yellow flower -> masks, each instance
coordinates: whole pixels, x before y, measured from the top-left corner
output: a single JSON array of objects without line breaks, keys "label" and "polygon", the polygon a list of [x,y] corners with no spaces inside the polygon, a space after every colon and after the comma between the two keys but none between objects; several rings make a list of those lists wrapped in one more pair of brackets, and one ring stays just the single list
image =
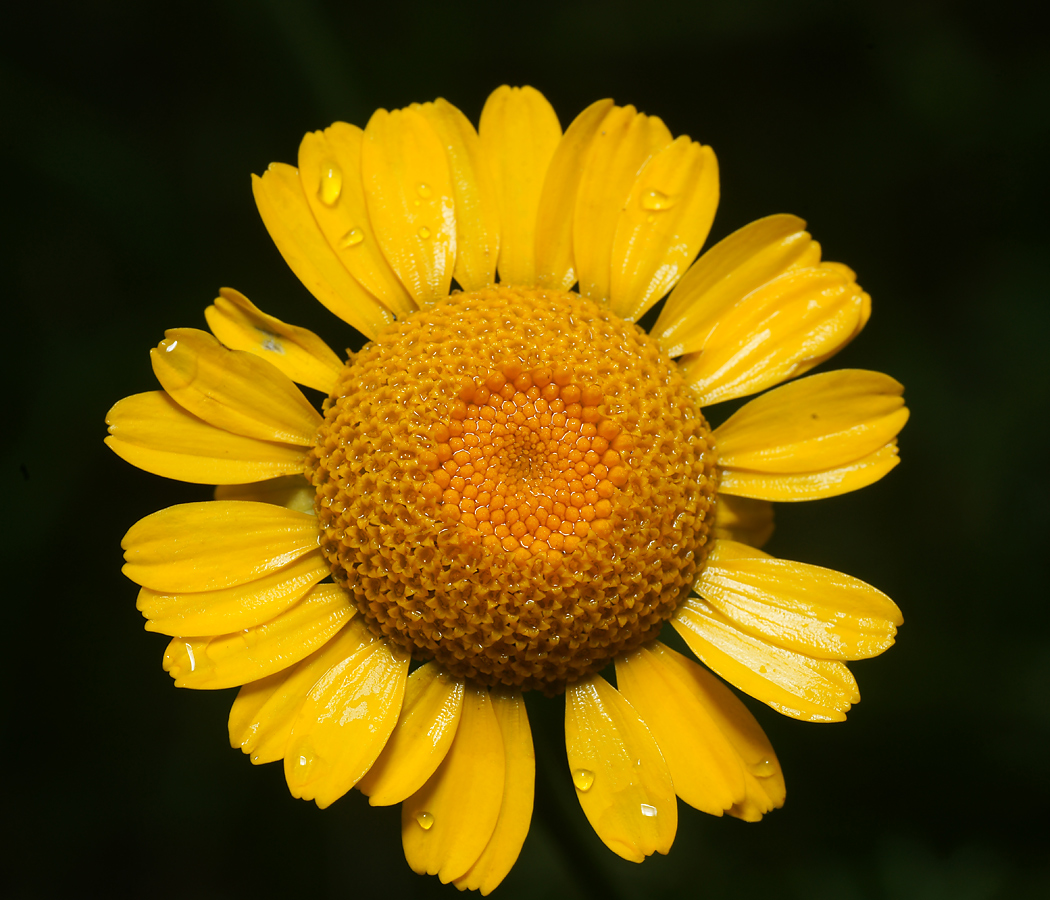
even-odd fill
[{"label": "yellow flower", "polygon": [[[848,576],[759,551],[773,530],[772,502],[830,497],[877,481],[897,463],[896,436],[908,417],[899,383],[875,371],[832,371],[781,384],[826,360],[864,328],[871,304],[848,267],[821,261],[819,247],[793,215],[774,215],[743,227],[693,261],[710,229],[718,199],[717,163],[710,148],[671,134],[661,120],[603,100],[585,109],[563,133],[553,109],[535,89],[500,87],[487,101],[477,130],[446,100],[375,113],[364,130],[341,122],[303,138],[297,168],[277,163],[253,183],[259,211],[281,254],[317,300],[371,340],[344,363],[317,335],[265,314],[238,292],[224,289],[205,314],[212,333],[176,328],[151,353],[161,390],[128,396],[109,412],[110,448],[137,467],[171,478],[217,486],[214,500],[176,506],[145,517],[125,535],[126,575],[136,583],[147,629],[173,636],[163,663],[180,688],[240,688],[229,718],[230,739],[258,764],[282,759],[291,794],[327,806],[356,785],[376,805],[402,803],[403,848],[412,868],[487,894],[509,873],[528,831],[533,804],[534,754],[522,691],[565,694],[566,751],[579,802],[598,835],[616,854],[634,861],[670,849],[677,826],[676,795],[698,810],[754,820],[783,803],[786,788],[777,757],[757,722],[717,676],[786,715],[810,721],[839,721],[860,695],[844,661],[875,656],[892,644],[901,613],[886,595]],[[764,391],[712,431],[700,408]],[[658,641],[668,621],[706,668]],[[649,335],[632,323],[670,292]],[[293,382],[327,394],[320,415]],[[616,687],[597,673],[614,662]]]}]

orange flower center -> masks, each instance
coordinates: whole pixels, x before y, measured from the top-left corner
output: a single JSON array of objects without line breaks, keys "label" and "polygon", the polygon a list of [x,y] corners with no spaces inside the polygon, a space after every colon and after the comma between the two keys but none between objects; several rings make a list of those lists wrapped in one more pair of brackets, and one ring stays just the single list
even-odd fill
[{"label": "orange flower center", "polygon": [[386,329],[348,363],[331,397],[309,461],[324,549],[336,581],[346,588],[371,630],[422,659],[435,658],[454,674],[474,681],[556,691],[654,636],[687,593],[705,557],[714,496],[714,461],[709,429],[675,367],[642,330],[617,318],[608,308],[573,294],[501,286],[450,298]]}]

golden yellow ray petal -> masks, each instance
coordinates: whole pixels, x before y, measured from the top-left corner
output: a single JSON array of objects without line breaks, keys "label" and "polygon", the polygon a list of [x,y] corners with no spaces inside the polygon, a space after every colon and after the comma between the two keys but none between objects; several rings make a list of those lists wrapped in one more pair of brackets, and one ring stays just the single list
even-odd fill
[{"label": "golden yellow ray petal", "polygon": [[138,596],[137,608],[147,619],[145,630],[180,637],[223,634],[243,630],[266,622],[290,607],[317,583],[330,574],[330,568],[319,547],[287,566],[260,579],[220,590],[183,593],[164,593],[142,588]]},{"label": "golden yellow ray petal", "polygon": [[491,694],[503,742],[506,764],[503,795],[498,818],[493,834],[480,857],[466,873],[454,882],[459,889],[479,890],[484,897],[490,894],[505,878],[517,860],[530,826],[534,799],[535,757],[530,727],[523,698],[519,692],[507,690],[493,690]]},{"label": "golden yellow ray petal", "polygon": [[681,605],[671,621],[691,649],[704,664],[736,687],[784,714],[808,721],[842,721],[851,705],[860,699],[853,676],[842,662],[815,659],[771,645],[746,633],[702,601],[691,598]]},{"label": "golden yellow ray petal", "polygon": [[717,160],[712,149],[682,136],[653,156],[635,180],[625,207],[620,213],[612,248],[609,300],[612,310],[628,321],[636,321],[676,284],[694,260],[710,230],[719,199],[719,182]]},{"label": "golden yellow ray petal", "polygon": [[657,641],[616,659],[616,675],[618,689],[643,719],[656,741],[667,764],[676,793],[687,804],[710,814],[718,816],[745,797],[743,765],[734,748],[720,732],[691,683],[680,678],[664,659],[664,653],[671,653]]},{"label": "golden yellow ray petal", "polygon": [[402,803],[402,843],[408,865],[419,874],[436,874],[444,884],[461,877],[480,857],[493,833],[503,799],[506,762],[500,726],[488,691],[468,683],[465,687],[460,722],[450,750],[437,770],[424,786]]},{"label": "golden yellow ray petal", "polygon": [[596,675],[567,687],[565,728],[568,761],[581,807],[598,836],[615,854],[638,863],[654,852],[665,854],[669,851],[677,829],[677,804],[671,777],[655,740],[646,725],[629,702],[600,676]]},{"label": "golden yellow ray petal", "polygon": [[[394,315],[353,277],[328,243],[314,218],[300,181],[298,170],[285,164],[272,163],[262,177],[252,176],[253,192],[257,206],[266,228],[286,263],[314,297],[334,314],[369,338],[373,338],[394,319]],[[330,182],[341,181],[341,174]]]},{"label": "golden yellow ray petal", "polygon": [[480,116],[479,133],[483,158],[492,176],[498,205],[501,234],[498,267],[500,279],[504,282],[520,286],[531,286],[537,283],[536,259],[537,219],[541,194],[550,162],[561,137],[561,128],[556,113],[540,92],[530,87],[512,88],[505,85],[496,89],[488,98]]},{"label": "golden yellow ray petal", "polygon": [[860,580],[829,569],[775,558],[746,558],[736,555],[732,541],[717,541],[694,588],[710,606],[741,629],[758,638],[795,652],[821,659],[852,660],[876,656],[892,646],[897,626],[903,622],[900,610],[886,595]]},{"label": "golden yellow ray petal", "polygon": [[389,310],[401,318],[416,310],[417,306],[384,257],[377,241],[367,208],[361,166],[363,131],[355,126],[339,121],[323,131],[307,133],[301,142],[298,155],[298,173],[309,207],[330,249],[356,281]]},{"label": "golden yellow ray petal", "polygon": [[319,533],[315,517],[269,504],[238,501],[204,501],[173,506],[148,515],[131,527],[122,540],[125,557],[124,574],[135,583],[159,592],[178,593],[221,589],[259,579],[285,566],[319,546]]},{"label": "golden yellow ray petal", "polygon": [[309,691],[325,673],[359,649],[363,640],[358,629],[345,628],[318,650],[297,664],[265,678],[243,685],[231,708],[228,725],[231,745],[249,755],[253,764],[269,763],[284,757],[295,721]]},{"label": "golden yellow ray petal", "polygon": [[473,126],[460,110],[441,97],[432,103],[411,106],[429,122],[445,147],[453,188],[456,225],[456,257],[453,275],[463,290],[474,291],[494,283],[500,242],[500,227],[498,206],[493,180],[483,153],[478,135]]},{"label": "golden yellow ray petal", "polygon": [[263,312],[238,291],[223,287],[212,305],[205,310],[206,319],[213,334],[224,344],[231,349],[251,352],[265,359],[294,381],[319,390],[326,394],[331,393],[342,367],[340,359],[322,339],[307,329],[291,325]]},{"label": "golden yellow ray petal", "polygon": [[143,470],[165,477],[195,483],[212,484],[249,481],[303,471],[305,463],[305,448],[247,437],[212,426],[187,411],[162,390],[127,396],[112,407],[105,418],[110,431],[105,443],[120,457]]},{"label": "golden yellow ray petal", "polygon": [[718,450],[718,462],[723,468],[772,473],[808,472],[848,465],[874,452],[896,437],[909,416],[902,397],[903,385],[885,374],[864,370],[839,370],[806,377],[779,387],[751,400],[715,430],[713,437]]},{"label": "golden yellow ray petal", "polygon": [[211,690],[237,686],[269,676],[298,662],[322,646],[347,623],[356,612],[344,590],[336,585],[316,585],[293,605],[264,623],[231,633],[210,637],[175,637],[165,652],[163,668],[175,679],[175,687]]},{"label": "golden yellow ray petal", "polygon": [[303,476],[295,475],[242,484],[218,485],[214,493],[214,500],[238,500],[271,503],[293,510],[311,515],[315,514],[314,504],[315,490],[311,483]]},{"label": "golden yellow ray petal", "polygon": [[785,782],[781,767],[770,742],[754,717],[732,691],[711,674],[691,660],[662,645],[659,646],[663,662],[677,673],[703,705],[718,729],[731,743],[743,764],[745,798],[728,810],[730,815],[749,821],[757,821],[767,812],[782,806],[786,795]]},{"label": "golden yellow ray petal", "polygon": [[712,536],[741,542],[756,547],[761,547],[769,540],[775,528],[773,507],[771,502],[725,494],[720,491],[717,498]]},{"label": "golden yellow ray petal", "polygon": [[671,143],[673,139],[668,129],[658,117],[637,113],[633,106],[613,108],[607,115],[592,142],[592,148],[580,181],[574,218],[573,244],[580,294],[596,300],[609,300],[614,240],[622,211],[628,202],[637,177],[649,160]]},{"label": "golden yellow ray petal", "polygon": [[418,791],[433,774],[448,752],[458,727],[463,699],[463,682],[449,675],[436,662],[428,662],[409,676],[399,720],[382,753],[356,787],[369,798],[372,806],[384,806],[400,802]]},{"label": "golden yellow ray petal", "polygon": [[165,331],[165,339],[150,353],[153,369],[163,388],[183,408],[212,425],[243,436],[304,446],[311,444],[322,419],[289,377],[264,359],[246,351],[226,349],[212,334],[196,329],[179,328]]},{"label": "golden yellow ray petal", "polygon": [[[805,231],[805,221],[791,215],[779,214],[757,220],[736,231],[704,253],[686,273],[670,295],[650,333],[672,358],[700,349],[722,319],[743,297],[787,271],[804,257],[810,266],[819,263],[819,247]],[[813,261],[811,253],[815,248],[816,257]]]},{"label": "golden yellow ray petal", "polygon": [[899,463],[897,444],[895,440],[886,446],[848,465],[819,471],[788,474],[771,474],[738,470],[726,470],[721,473],[719,487],[720,496],[729,494],[772,501],[803,501],[835,496],[863,488],[878,481]]},{"label": "golden yellow ray petal", "polygon": [[572,288],[577,279],[572,245],[574,216],[580,180],[596,133],[613,105],[612,99],[604,99],[591,104],[576,117],[559,141],[552,157],[544,180],[538,208],[535,235],[535,271],[537,284],[543,287],[566,291]]},{"label": "golden yellow ray petal", "polygon": [[375,638],[358,618],[347,626],[355,630],[359,645],[357,649],[322,675],[310,690],[297,715],[285,753],[285,776],[290,791],[294,797],[315,801],[320,808],[327,807],[353,787],[368,770],[381,752],[396,723],[402,703],[410,658],[385,640]]},{"label": "golden yellow ray petal", "polygon": [[697,403],[704,406],[754,393],[803,373],[829,358],[855,336],[864,303],[862,290],[835,268],[823,266],[791,271],[755,290],[729,310],[708,337],[702,349],[684,356],[679,361],[680,370],[694,391]]},{"label": "golden yellow ray petal", "polygon": [[456,221],[453,190],[446,156],[440,139],[424,116],[414,109],[388,111],[380,109],[374,113],[365,129],[361,155],[362,177],[370,220],[385,258],[417,304],[422,305],[434,302],[448,294],[456,255]]}]

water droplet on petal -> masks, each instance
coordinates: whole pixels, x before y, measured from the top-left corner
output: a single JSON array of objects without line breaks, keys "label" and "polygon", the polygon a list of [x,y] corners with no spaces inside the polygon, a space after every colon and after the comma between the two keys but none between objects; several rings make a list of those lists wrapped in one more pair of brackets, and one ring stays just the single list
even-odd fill
[{"label": "water droplet on petal", "polygon": [[759,777],[768,777],[772,775],[776,772],[776,766],[772,760],[768,758],[764,758],[758,762],[748,766],[752,775]]},{"label": "water droplet on petal", "polygon": [[423,226],[418,230],[418,234],[420,238],[425,240],[430,238],[431,233],[429,228]]},{"label": "water droplet on petal", "polygon": [[425,199],[430,197],[432,194],[432,190],[426,183],[422,183],[418,186],[417,190],[420,197]]},{"label": "water droplet on petal", "polygon": [[424,830],[428,830],[434,825],[434,817],[432,813],[424,811],[416,813],[415,818],[420,827]]},{"label": "water droplet on petal", "polygon": [[655,211],[665,210],[673,207],[676,201],[675,198],[669,196],[657,190],[649,190],[642,195],[641,200],[641,205],[644,209]]},{"label": "water droplet on petal", "polygon": [[335,162],[325,162],[321,168],[321,179],[317,195],[326,206],[334,206],[337,202],[341,193],[342,185],[342,171]]},{"label": "water droplet on petal", "polygon": [[178,343],[177,339],[169,344],[165,341],[160,342],[167,345],[165,347],[165,352],[170,352],[176,349]]},{"label": "water droplet on petal", "polygon": [[648,817],[655,817],[658,813],[657,808],[653,805],[642,803],[640,805],[640,809],[643,816]]},{"label": "water droplet on petal", "polygon": [[341,243],[341,248],[346,249],[361,244],[364,240],[364,234],[361,228],[353,228],[343,236]]},{"label": "water droplet on petal", "polygon": [[306,782],[316,761],[316,756],[308,743],[304,743],[299,749],[297,754],[293,751],[291,770],[288,773],[288,780],[300,785]]},{"label": "water droplet on petal", "polygon": [[572,771],[572,779],[576,788],[582,792],[587,792],[593,785],[595,779],[595,775],[593,771],[583,768],[579,768]]}]

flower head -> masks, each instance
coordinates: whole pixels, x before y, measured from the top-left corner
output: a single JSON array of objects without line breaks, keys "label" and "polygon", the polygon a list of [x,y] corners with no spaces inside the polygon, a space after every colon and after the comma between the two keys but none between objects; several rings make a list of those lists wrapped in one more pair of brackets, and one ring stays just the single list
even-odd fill
[{"label": "flower head", "polygon": [[[901,615],[890,599],[857,579],[761,552],[773,528],[772,502],[828,497],[873,483],[897,464],[896,435],[908,417],[897,381],[873,371],[831,371],[790,381],[829,358],[864,328],[871,304],[847,267],[825,261],[799,218],[778,214],[743,227],[696,259],[718,205],[718,169],[712,149],[670,133],[660,120],[602,100],[585,109],[565,130],[538,91],[502,87],[486,103],[478,131],[445,100],[374,115],[364,130],[342,123],[303,138],[297,169],[275,163],[253,186],[262,219],[290,267],[321,302],[370,341],[344,362],[315,334],[266,315],[241,294],[225,288],[205,313],[211,332],[176,328],[151,354],[162,390],[126,397],[108,415],[111,449],[148,472],[216,487],[215,499],[163,509],[132,526],[122,543],[148,629],[173,636],[163,661],[178,687],[240,689],[230,715],[230,739],[258,764],[282,759],[290,792],[325,807],[356,786],[377,806],[402,802],[403,847],[412,868],[487,894],[508,874],[526,837],[532,810],[534,755],[522,691],[564,694],[567,760],[582,808],[602,841],[627,860],[669,851],[677,825],[676,795],[702,811],[756,820],[785,800],[781,767],[760,726],[720,678],[787,715],[811,721],[839,721],[860,695],[844,661],[877,655],[891,644]],[[704,406],[758,393],[715,430],[703,416]],[[668,621],[704,666],[658,640]],[[650,334],[632,323],[667,295]],[[293,382],[328,395],[319,413]],[[598,673],[614,662],[616,687]]]}]

